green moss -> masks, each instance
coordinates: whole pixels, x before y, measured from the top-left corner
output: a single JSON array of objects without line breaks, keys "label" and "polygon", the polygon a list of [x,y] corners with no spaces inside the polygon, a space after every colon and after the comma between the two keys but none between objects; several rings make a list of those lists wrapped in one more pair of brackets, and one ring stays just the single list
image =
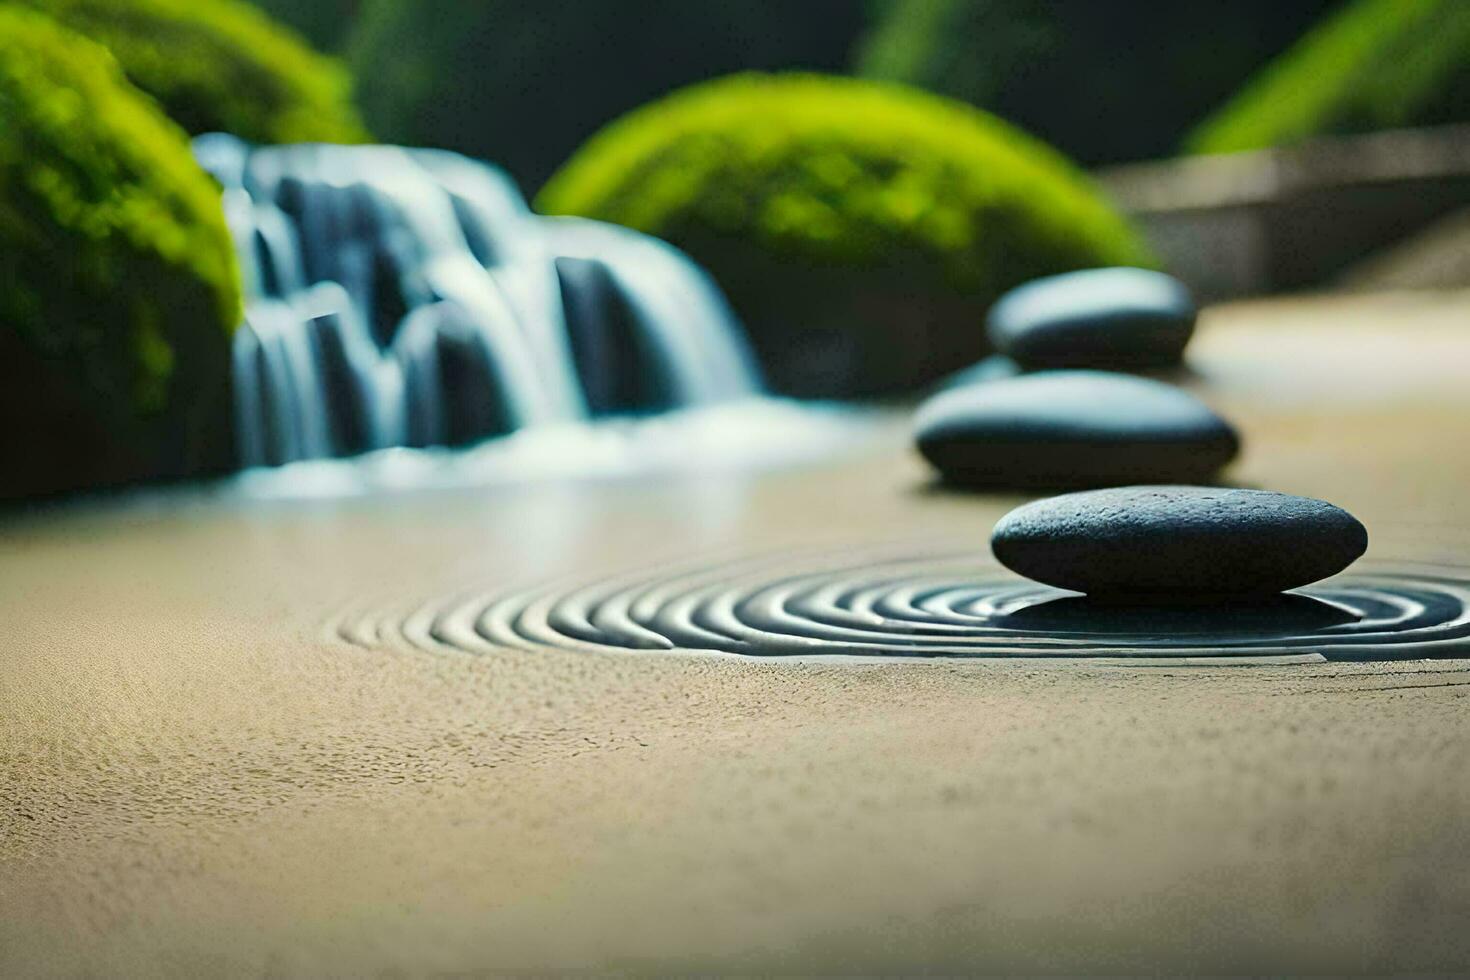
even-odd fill
[{"label": "green moss", "polygon": [[536,201],[548,213],[582,215],[620,223],[669,239],[707,266],[730,295],[780,386],[801,393],[831,394],[879,391],[925,380],[983,353],[980,322],[984,309],[1002,290],[1039,275],[1102,265],[1150,263],[1140,239],[1076,169],[1051,149],[992,116],[950,100],[893,85],[819,76],[745,74],[691,87],[618,120],[599,133],[554,176]]},{"label": "green moss", "polygon": [[1470,71],[1470,5],[1461,0],[1355,0],[1303,37],[1298,43],[1260,72],[1239,94],[1197,128],[1185,143],[1188,150],[1203,153],[1233,152],[1282,145],[1317,135],[1470,119],[1463,95]]},{"label": "green moss", "polygon": [[172,118],[192,134],[222,130],[256,143],[359,142],[367,136],[350,100],[350,78],[339,62],[313,52],[303,40],[249,4],[235,0],[20,0],[108,47],[133,83],[157,99]]},{"label": "green moss", "polygon": [[0,496],[145,475],[185,471],[229,452],[218,426],[228,375],[229,334],[241,315],[238,274],[216,187],[192,159],[186,136],[124,78],[108,51],[35,13],[10,7],[0,13],[0,225],[0,439],[9,468],[0,472]]}]

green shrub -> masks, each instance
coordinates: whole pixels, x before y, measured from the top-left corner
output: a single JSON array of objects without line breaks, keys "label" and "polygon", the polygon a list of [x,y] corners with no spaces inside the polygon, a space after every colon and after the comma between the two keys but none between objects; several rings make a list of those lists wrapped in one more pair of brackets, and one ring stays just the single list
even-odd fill
[{"label": "green shrub", "polygon": [[219,464],[230,457],[228,402],[229,336],[240,315],[238,274],[216,187],[193,161],[185,135],[125,79],[105,49],[35,13],[8,7],[0,14],[0,214],[0,486],[0,496],[14,496],[148,476],[178,474]]},{"label": "green shrub", "polygon": [[1470,81],[1470,4],[1462,0],[1354,0],[1260,72],[1238,95],[1196,129],[1186,142],[1189,151],[1205,153],[1231,152],[1281,145],[1317,135],[1470,119],[1470,105],[1463,96]]},{"label": "green shrub", "polygon": [[173,119],[192,134],[223,130],[255,143],[319,142],[358,142],[366,134],[350,102],[350,79],[340,63],[311,51],[301,39],[241,0],[20,0],[108,47],[133,83],[157,99]]},{"label": "green shrub", "polygon": [[671,240],[708,267],[741,314],[777,387],[798,394],[868,394],[916,384],[967,363],[985,351],[982,314],[999,292],[1035,276],[1080,268],[1151,261],[1139,238],[1078,171],[1051,149],[995,118],[958,103],[897,86],[821,76],[744,74],[694,86],[632,113],[601,131],[552,178],[536,202],[545,212],[588,216],[627,225]]}]

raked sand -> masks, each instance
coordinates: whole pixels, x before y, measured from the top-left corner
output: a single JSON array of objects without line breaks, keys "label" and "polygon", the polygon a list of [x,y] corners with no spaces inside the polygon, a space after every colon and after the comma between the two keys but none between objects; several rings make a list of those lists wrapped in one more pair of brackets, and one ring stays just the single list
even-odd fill
[{"label": "raked sand", "polygon": [[[1022,498],[935,493],[894,425],[880,448],[844,459],[746,477],[636,479],[241,507],[203,501],[80,507],[8,519],[0,535],[0,974],[320,974],[543,971],[1470,970],[1470,663],[1452,660],[1275,667],[1127,667],[1074,662],[799,663],[674,654],[422,650],[401,638],[404,615],[432,596],[747,551],[924,539],[984,551],[992,522]],[[1248,450],[1232,475],[1241,483],[1330,498],[1362,518],[1373,536],[1368,558],[1470,566],[1470,295],[1242,304],[1213,311],[1193,352],[1200,393],[1242,426]],[[329,626],[341,612],[382,621],[384,642],[362,649],[335,638]]]}]

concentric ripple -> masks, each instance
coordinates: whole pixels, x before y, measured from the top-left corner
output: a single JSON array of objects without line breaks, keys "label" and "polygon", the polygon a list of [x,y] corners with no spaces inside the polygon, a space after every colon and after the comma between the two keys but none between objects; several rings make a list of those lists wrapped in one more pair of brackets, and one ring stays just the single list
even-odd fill
[{"label": "concentric ripple", "polygon": [[378,612],[344,617],[332,626],[339,637],[364,647],[398,641],[420,648],[616,651],[698,651],[751,657],[848,658],[1094,658],[1144,662],[1300,663],[1326,659],[1377,660],[1470,656],[1470,579],[1452,569],[1396,566],[1350,574],[1261,604],[1149,610],[1118,608],[1019,579],[974,554],[848,552],[787,552],[702,565],[671,566],[618,576],[550,583],[520,591],[473,593],[433,601],[400,616]]}]

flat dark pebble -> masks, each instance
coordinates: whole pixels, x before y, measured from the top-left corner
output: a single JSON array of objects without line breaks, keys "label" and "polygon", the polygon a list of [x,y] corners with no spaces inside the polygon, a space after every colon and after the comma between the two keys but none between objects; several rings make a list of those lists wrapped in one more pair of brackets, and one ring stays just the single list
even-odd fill
[{"label": "flat dark pebble", "polygon": [[991,307],[986,328],[993,347],[1027,369],[1067,368],[1147,369],[1178,364],[1193,333],[1198,311],[1186,286],[1161,272],[1134,268],[1106,268],[1063,274],[1035,280],[1007,292]]},{"label": "flat dark pebble", "polygon": [[922,404],[916,416],[915,437],[920,452],[950,484],[974,488],[1057,489],[1152,482],[1191,483],[1207,481],[1237,454],[1240,441],[1234,429],[1194,396],[1161,382],[1108,372],[1056,371],[957,387],[937,393]]},{"label": "flat dark pebble", "polygon": [[1069,494],[1032,502],[1008,513],[995,527],[990,544],[997,560],[1016,573],[1055,587],[1126,602],[1214,600],[1220,597],[1265,596],[1306,585],[1340,572],[1366,551],[1367,531],[1351,514],[1325,501],[1265,491],[1184,486],[1135,486]]}]

